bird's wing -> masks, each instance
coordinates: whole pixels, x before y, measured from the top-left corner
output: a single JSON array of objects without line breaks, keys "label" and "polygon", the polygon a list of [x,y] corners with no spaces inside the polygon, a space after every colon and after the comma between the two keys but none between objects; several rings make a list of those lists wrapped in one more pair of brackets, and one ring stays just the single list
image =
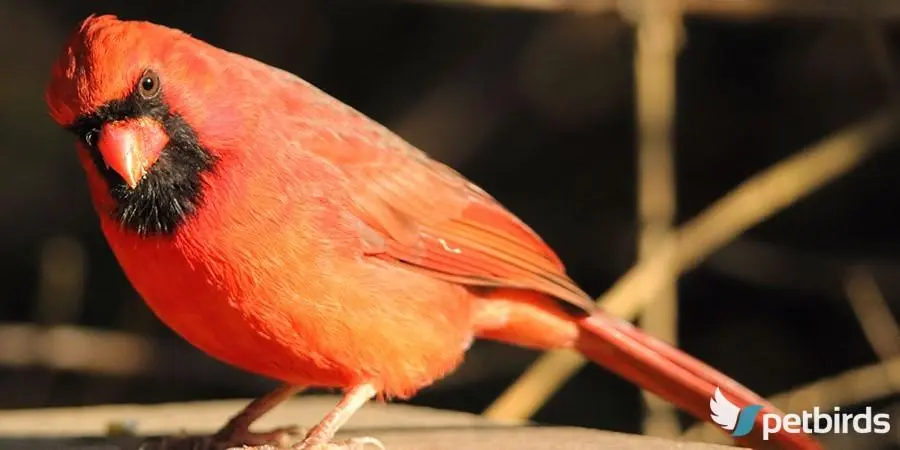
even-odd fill
[{"label": "bird's wing", "polygon": [[563,264],[538,235],[489,195],[450,168],[432,159],[377,123],[348,107],[331,104],[305,119],[304,130],[316,130],[315,139],[306,139],[303,147],[328,161],[345,174],[347,188],[354,202],[355,213],[365,224],[380,235],[371,255],[429,272],[434,276],[462,284],[519,288],[540,291],[589,311],[594,307],[589,297],[566,275]]}]

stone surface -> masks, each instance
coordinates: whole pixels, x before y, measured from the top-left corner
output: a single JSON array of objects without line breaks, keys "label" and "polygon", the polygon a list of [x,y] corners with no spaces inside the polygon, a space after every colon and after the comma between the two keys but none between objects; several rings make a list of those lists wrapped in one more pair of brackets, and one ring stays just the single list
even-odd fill
[{"label": "stone surface", "polygon": [[[545,427],[495,423],[476,415],[396,404],[373,404],[367,406],[351,419],[340,436],[371,436],[379,438],[389,450],[514,449],[692,450],[722,450],[735,448],[712,445],[675,441],[572,427]],[[153,436],[181,432],[200,434],[213,431],[244,405],[246,400],[150,405],[115,405],[90,407],[0,411],[0,449],[19,450],[102,450],[135,449],[143,437],[134,436],[105,437],[112,423],[132,429],[140,436]],[[329,396],[304,396],[286,403],[266,415],[254,428],[262,430],[290,424],[311,425],[320,419],[336,402],[336,398]]]}]

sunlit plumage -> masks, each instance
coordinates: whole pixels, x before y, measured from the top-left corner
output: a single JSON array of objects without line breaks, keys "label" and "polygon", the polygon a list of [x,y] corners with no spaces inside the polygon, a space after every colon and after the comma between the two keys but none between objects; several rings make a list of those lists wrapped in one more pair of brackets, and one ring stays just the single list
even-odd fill
[{"label": "sunlit plumage", "polygon": [[[677,350],[595,310],[590,298],[570,279],[553,251],[530,229],[487,194],[449,168],[433,160],[380,125],[291,74],[210,45],[172,29],[144,22],[120,21],[111,16],[93,16],[76,29],[54,67],[46,101],[54,119],[80,136],[78,150],[104,234],[130,281],[156,314],[181,336],[210,355],[238,367],[291,384],[354,390],[367,385],[380,395],[407,397],[455,369],[473,338],[489,338],[535,348],[574,348],[611,370],[672,401],[701,419],[709,420],[708,401],[717,385],[740,405],[763,401],[731,380]],[[809,437],[779,434],[776,439],[788,449],[819,448]],[[320,428],[310,445],[332,437]]]}]

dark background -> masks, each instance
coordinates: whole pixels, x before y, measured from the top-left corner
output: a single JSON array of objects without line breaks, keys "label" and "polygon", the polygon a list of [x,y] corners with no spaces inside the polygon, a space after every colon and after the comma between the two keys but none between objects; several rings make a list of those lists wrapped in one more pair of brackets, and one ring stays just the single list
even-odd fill
[{"label": "dark background", "polygon": [[[586,15],[408,4],[393,0],[261,2],[234,0],[211,2],[42,1],[0,0],[0,321],[0,408],[246,397],[263,392],[273,384],[213,362],[161,326],[131,289],[100,234],[73,148],[73,137],[54,126],[41,99],[51,64],[71,29],[89,13],[114,13],[124,18],[149,20],[188,31],[196,37],[293,72],[382,123],[482,186],[539,232],[566,262],[570,274],[590,293],[600,296],[636,259],[636,159],[632,25],[615,14]],[[897,238],[900,153],[891,147],[849,174],[744,234],[680,280],[680,345],[763,395],[771,395],[878,361],[841,287],[846,267],[870,266],[891,308],[900,309],[900,242]],[[900,40],[893,22],[880,27],[889,55],[878,57],[866,35],[875,25],[848,18],[778,17],[746,18],[688,17],[678,63],[676,145],[678,222],[687,220],[748,177],[889,103]],[[596,367],[583,370],[535,416],[535,420],[640,433],[643,406],[637,388]],[[495,344],[478,344],[457,374],[414,397],[411,403],[479,412],[523,371],[536,354]],[[895,395],[843,406],[846,410],[867,405],[900,413]],[[853,449],[890,448],[890,438],[853,444]]]}]

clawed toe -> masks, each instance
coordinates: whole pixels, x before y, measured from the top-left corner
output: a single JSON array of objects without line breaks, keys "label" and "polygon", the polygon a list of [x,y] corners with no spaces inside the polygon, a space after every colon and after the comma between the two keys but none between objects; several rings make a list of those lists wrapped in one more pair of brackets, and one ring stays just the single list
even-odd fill
[{"label": "clawed toe", "polygon": [[342,441],[338,441],[319,444],[308,444],[302,443],[293,447],[293,450],[370,450],[374,449],[381,450],[386,450],[386,447],[377,439],[373,437],[357,437]]},{"label": "clawed toe", "polygon": [[379,450],[386,450],[386,447],[377,438],[367,436],[363,437],[352,438],[348,440],[348,449],[353,450],[365,450],[367,446],[371,446]]},{"label": "clawed toe", "polygon": [[290,426],[263,432],[252,432],[248,431],[236,432],[228,436],[173,436],[145,442],[139,450],[237,450],[251,448],[273,450],[284,450],[291,449],[291,445],[300,437],[304,435],[304,430],[296,426]]},{"label": "clawed toe", "polygon": [[149,439],[145,441],[139,446],[138,450],[207,450],[212,448],[212,438],[209,436],[166,436],[159,438]]},{"label": "clawed toe", "polygon": [[297,426],[288,426],[279,428],[265,432],[248,432],[233,436],[225,442],[226,446],[222,448],[244,447],[248,446],[252,447],[257,446],[267,446],[282,449],[289,449],[292,443],[298,438],[305,434],[305,430]]}]

